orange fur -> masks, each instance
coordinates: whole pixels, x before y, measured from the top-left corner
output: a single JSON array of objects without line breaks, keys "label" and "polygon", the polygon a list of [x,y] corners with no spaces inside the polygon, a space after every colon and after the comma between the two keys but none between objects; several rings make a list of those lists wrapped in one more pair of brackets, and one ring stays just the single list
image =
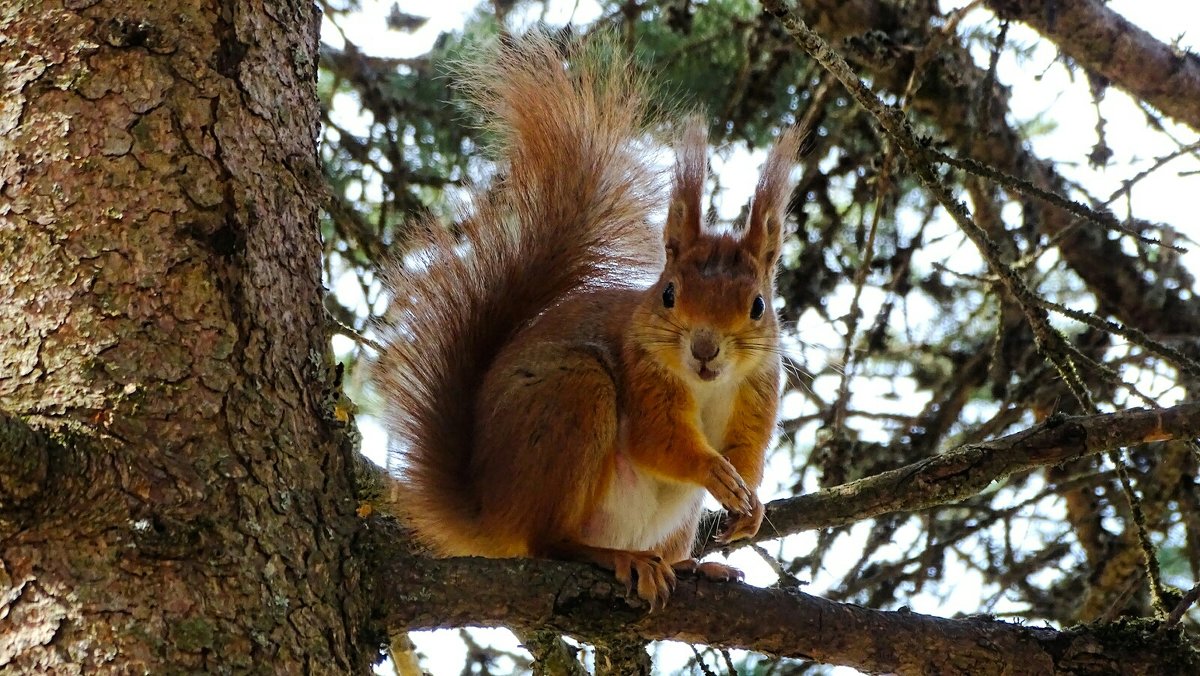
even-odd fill
[{"label": "orange fur", "polygon": [[[761,520],[762,505],[752,493],[762,478],[763,454],[774,428],[779,382],[778,327],[772,308],[773,280],[799,133],[786,132],[768,159],[742,236],[707,234],[700,225],[707,142],[699,122],[688,123],[680,141],[664,242],[647,223],[657,192],[650,161],[636,144],[644,134],[645,85],[614,52],[572,52],[564,70],[560,52],[547,38],[527,36],[477,61],[468,88],[499,140],[507,175],[493,190],[476,194],[459,243],[431,224],[428,236],[412,245],[414,261],[392,265],[384,279],[395,295],[383,329],[385,347],[373,370],[399,461],[397,505],[419,538],[441,555],[540,556],[589,561],[612,569],[655,607],[665,602],[676,576],[671,564],[730,580],[736,572],[726,567],[695,568],[690,558],[704,490],[735,514],[726,535],[751,535]],[[656,272],[659,280],[647,288],[635,282]]]}]

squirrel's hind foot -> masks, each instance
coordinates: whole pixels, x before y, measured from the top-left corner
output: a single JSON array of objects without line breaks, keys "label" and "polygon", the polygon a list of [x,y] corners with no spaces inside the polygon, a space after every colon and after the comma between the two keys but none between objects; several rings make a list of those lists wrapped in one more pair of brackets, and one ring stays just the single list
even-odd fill
[{"label": "squirrel's hind foot", "polygon": [[677,573],[693,574],[703,577],[708,580],[718,582],[724,582],[743,581],[744,573],[739,569],[729,565],[713,561],[700,562],[692,557],[672,564],[672,569]]},{"label": "squirrel's hind foot", "polygon": [[663,608],[676,585],[675,571],[658,555],[653,552],[612,550],[612,567],[618,580],[625,585],[627,594],[631,592],[636,578],[637,595],[650,604],[652,613]]},{"label": "squirrel's hind foot", "polygon": [[614,572],[618,581],[624,584],[627,594],[632,593],[636,585],[637,596],[650,604],[652,612],[663,608],[676,585],[676,577],[673,569],[658,553],[651,551],[633,551],[596,547],[576,542],[561,542],[538,553],[554,558],[593,563]]}]

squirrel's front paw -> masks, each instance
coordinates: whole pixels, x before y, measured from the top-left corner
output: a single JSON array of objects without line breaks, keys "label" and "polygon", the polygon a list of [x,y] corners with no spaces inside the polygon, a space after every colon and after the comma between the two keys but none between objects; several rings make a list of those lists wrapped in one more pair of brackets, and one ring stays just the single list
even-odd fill
[{"label": "squirrel's front paw", "polygon": [[627,593],[632,591],[635,575],[638,596],[649,603],[652,611],[662,609],[676,585],[676,575],[671,566],[664,562],[662,558],[653,552],[622,551],[614,553],[613,566],[617,579],[625,585]]},{"label": "squirrel's front paw", "polygon": [[705,487],[722,506],[730,512],[747,514],[753,512],[753,503],[757,501],[753,494],[746,485],[740,475],[730,462],[724,456],[713,456],[711,463],[707,482]]},{"label": "squirrel's front paw", "polygon": [[758,497],[752,494],[752,509],[746,512],[731,513],[727,515],[725,527],[720,534],[716,537],[716,541],[723,544],[730,543],[740,539],[752,537],[758,532],[764,517],[765,509]]}]

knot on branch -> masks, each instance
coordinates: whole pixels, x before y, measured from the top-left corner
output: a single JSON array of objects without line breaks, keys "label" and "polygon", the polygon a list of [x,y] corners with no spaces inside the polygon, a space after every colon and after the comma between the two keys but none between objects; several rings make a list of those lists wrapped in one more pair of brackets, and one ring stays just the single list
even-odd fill
[{"label": "knot on branch", "polygon": [[5,512],[25,506],[42,491],[45,485],[48,473],[50,450],[54,443],[43,433],[32,428],[22,420],[0,410],[0,512]]}]

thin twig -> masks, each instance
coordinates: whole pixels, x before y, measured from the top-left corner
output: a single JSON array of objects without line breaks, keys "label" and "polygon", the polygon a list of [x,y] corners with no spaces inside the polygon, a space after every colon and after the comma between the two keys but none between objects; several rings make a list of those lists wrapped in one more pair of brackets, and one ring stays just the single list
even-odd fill
[{"label": "thin twig", "polygon": [[1161,240],[1144,235],[1123,224],[1112,214],[1096,210],[1052,192],[1038,187],[1027,180],[1016,177],[976,160],[969,158],[955,157],[934,148],[929,148],[928,152],[935,160],[990,180],[1014,191],[1031,196],[1058,207],[1076,216],[1130,236],[1142,242],[1184,253],[1188,251],[1185,247],[1166,243]]},{"label": "thin twig", "polygon": [[1159,628],[1158,633],[1163,633],[1179,623],[1186,611],[1200,599],[1200,583],[1197,583],[1184,595],[1172,610],[1163,625]]},{"label": "thin twig", "polygon": [[[764,8],[778,18],[784,28],[810,56],[838,78],[854,99],[874,118],[908,158],[920,182],[945,209],[980,252],[991,271],[999,277],[1005,288],[1019,304],[1033,332],[1036,347],[1051,363],[1084,411],[1094,413],[1099,410],[1090,392],[1080,376],[1065,337],[1050,325],[1047,310],[1042,306],[1039,296],[1031,290],[1012,268],[1004,263],[998,247],[974,219],[964,203],[956,198],[944,179],[935,172],[933,163],[940,159],[946,161],[954,159],[934,149],[929,139],[918,138],[903,111],[883,103],[870,87],[863,83],[847,62],[786,5],[783,0],[763,0]],[[1123,491],[1130,506],[1156,611],[1165,615],[1162,586],[1156,553],[1146,530],[1144,514],[1125,467],[1117,451],[1111,451],[1108,456],[1116,465]]]}]

